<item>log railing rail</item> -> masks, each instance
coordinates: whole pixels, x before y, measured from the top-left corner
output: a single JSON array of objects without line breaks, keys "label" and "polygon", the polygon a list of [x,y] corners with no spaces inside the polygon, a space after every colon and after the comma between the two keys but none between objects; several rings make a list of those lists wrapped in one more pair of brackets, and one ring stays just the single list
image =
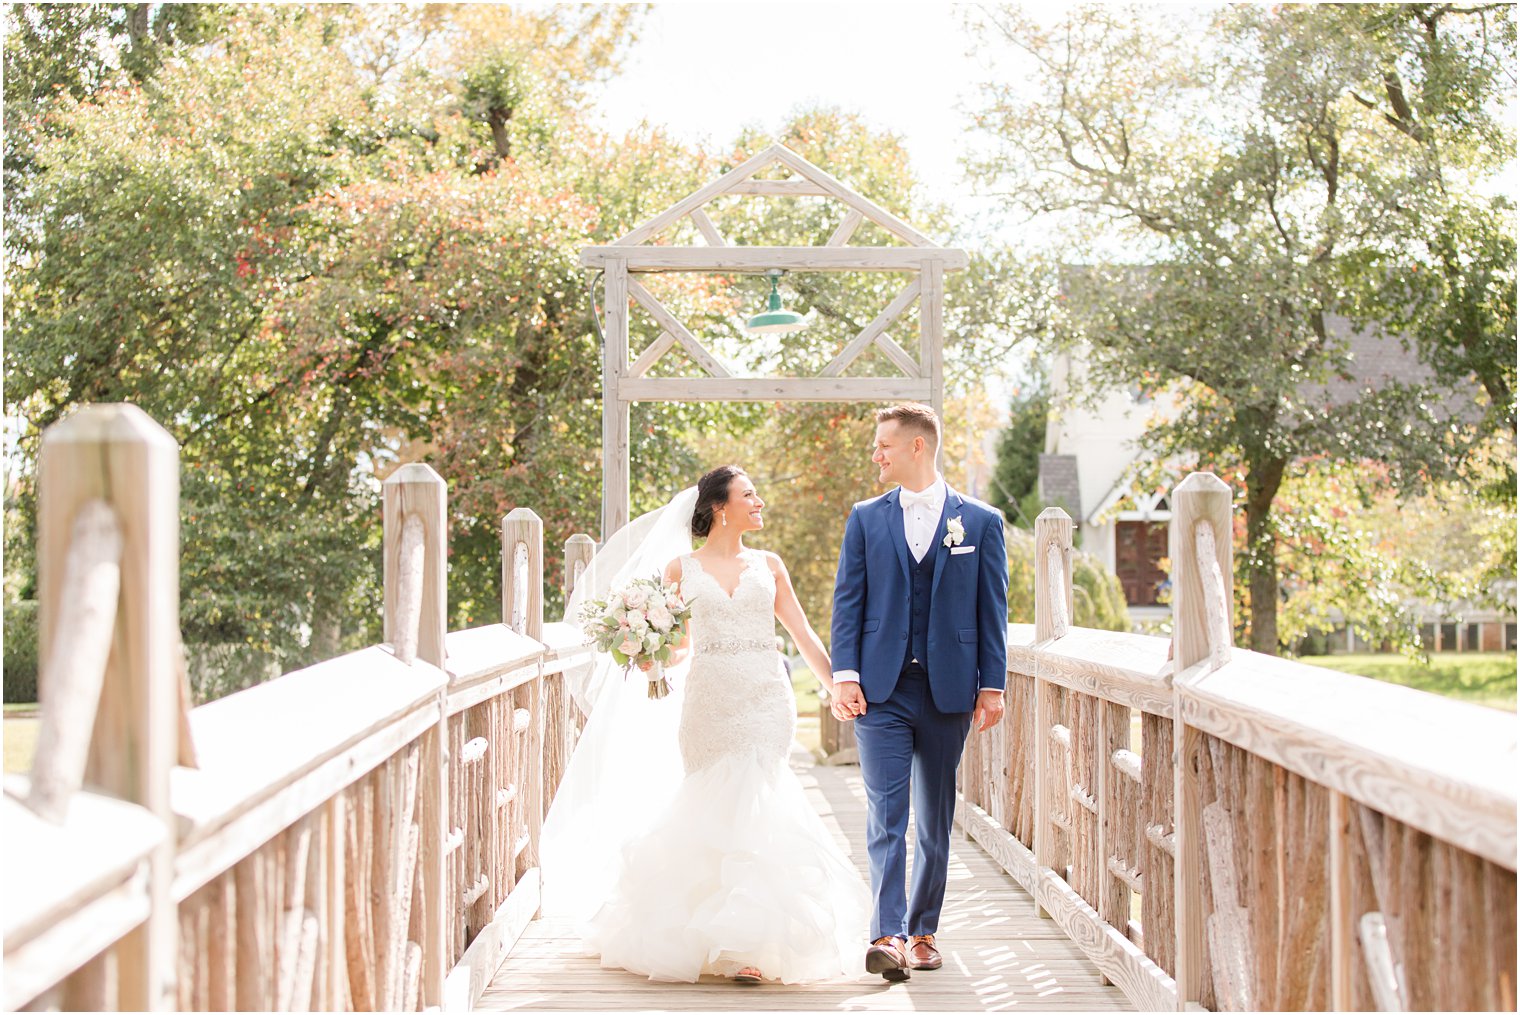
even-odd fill
[{"label": "log railing rail", "polygon": [[987,737],[972,736],[961,772],[960,821],[1140,1009],[1515,1010],[1516,730],[1514,716],[1419,691],[1232,648],[1231,493],[1211,474],[1193,474],[1172,491],[1171,547],[1174,630],[1170,639],[1070,627],[1072,529],[1065,512],[1048,508],[1036,523],[1036,624],[1009,626],[1008,719]]},{"label": "log railing rail", "polygon": [[[130,405],[87,407],[45,433],[39,473],[42,739],[32,776],[7,778],[4,802],[4,998],[7,1009],[282,1010],[469,1008],[538,907],[541,821],[578,735],[565,675],[592,658],[574,626],[543,621],[542,521],[522,508],[502,519],[502,623],[448,632],[446,484],[427,466],[402,466],[384,483],[384,641],[190,710],[178,629],[178,453],[167,433]],[[1172,491],[1173,636],[1169,639],[1073,627],[1072,520],[1053,508],[1036,522],[1036,624],[1009,626],[1008,720],[970,742],[961,773],[960,822],[1139,1008],[1515,1009],[1516,729],[1511,715],[1231,647],[1231,493],[1216,477],[1196,473]],[[595,550],[589,537],[573,535],[564,548],[567,595]]]},{"label": "log railing rail", "polygon": [[[503,519],[503,623],[447,632],[445,483],[427,465],[402,466],[384,483],[384,643],[332,659],[190,710],[178,639],[178,453],[169,435],[132,406],[91,406],[47,431],[41,460],[39,575],[44,639],[40,744],[32,775],[7,779],[5,799],[4,949],[6,1009],[279,1010],[468,1008],[538,906],[537,836],[564,759],[549,771],[547,743],[574,744],[560,675],[590,656],[578,631],[543,621],[542,524],[521,508]],[[589,559],[586,536],[567,544],[567,566]]]}]

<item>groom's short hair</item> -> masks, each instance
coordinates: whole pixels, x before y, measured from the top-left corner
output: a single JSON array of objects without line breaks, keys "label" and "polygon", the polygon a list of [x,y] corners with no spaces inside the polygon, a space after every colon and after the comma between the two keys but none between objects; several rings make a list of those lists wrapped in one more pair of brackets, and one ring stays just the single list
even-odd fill
[{"label": "groom's short hair", "polygon": [[941,424],[937,413],[929,406],[917,403],[902,403],[877,410],[875,419],[879,423],[892,421],[912,434],[924,437],[928,449],[936,452],[940,444]]}]

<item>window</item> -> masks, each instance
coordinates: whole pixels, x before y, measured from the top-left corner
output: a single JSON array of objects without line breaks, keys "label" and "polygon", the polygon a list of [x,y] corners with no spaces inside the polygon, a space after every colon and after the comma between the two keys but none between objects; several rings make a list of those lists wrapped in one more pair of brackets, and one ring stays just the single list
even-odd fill
[{"label": "window", "polygon": [[1127,603],[1132,606],[1155,605],[1158,601],[1158,594],[1168,578],[1158,564],[1168,553],[1168,526],[1165,522],[1117,521],[1116,526],[1116,569]]}]

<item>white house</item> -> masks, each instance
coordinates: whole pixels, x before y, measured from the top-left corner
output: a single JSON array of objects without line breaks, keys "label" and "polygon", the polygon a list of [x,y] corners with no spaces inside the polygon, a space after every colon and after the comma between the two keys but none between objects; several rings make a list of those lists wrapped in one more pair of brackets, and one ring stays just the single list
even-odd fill
[{"label": "white house", "polygon": [[[1165,618],[1171,610],[1156,601],[1167,580],[1159,562],[1168,555],[1168,524],[1172,516],[1164,490],[1136,490],[1128,478],[1139,453],[1134,443],[1152,422],[1172,418],[1179,410],[1181,395],[1163,394],[1149,399],[1137,389],[1108,391],[1095,398],[1074,399],[1073,393],[1083,389],[1084,362],[1079,355],[1066,354],[1050,365],[1052,417],[1039,463],[1038,492],[1045,503],[1062,505],[1074,519],[1083,550],[1099,558],[1119,577],[1132,617],[1138,622]],[[1352,364],[1352,381],[1334,380],[1327,386],[1335,401],[1351,400],[1368,387],[1392,381],[1416,383],[1432,379],[1432,370],[1400,342],[1376,332],[1359,332],[1343,317],[1331,314],[1326,321],[1330,334],[1347,338]],[[1431,604],[1420,609],[1425,643],[1435,649],[1510,650],[1516,646],[1515,615],[1463,610],[1463,623],[1453,622],[1450,609]],[[1372,649],[1347,630],[1332,648],[1343,651]]]},{"label": "white house", "polygon": [[1132,616],[1137,622],[1169,615],[1169,608],[1157,605],[1157,594],[1166,577],[1158,562],[1167,555],[1167,526],[1171,516],[1164,491],[1136,491],[1126,477],[1138,454],[1135,442],[1153,421],[1171,418],[1178,410],[1177,396],[1146,397],[1137,389],[1111,390],[1090,402],[1072,400],[1072,393],[1082,388],[1084,363],[1070,354],[1059,357],[1050,367],[1052,418],[1047,428],[1044,452],[1039,459],[1038,491],[1043,502],[1063,506],[1074,519],[1082,549],[1098,558],[1119,577]]}]

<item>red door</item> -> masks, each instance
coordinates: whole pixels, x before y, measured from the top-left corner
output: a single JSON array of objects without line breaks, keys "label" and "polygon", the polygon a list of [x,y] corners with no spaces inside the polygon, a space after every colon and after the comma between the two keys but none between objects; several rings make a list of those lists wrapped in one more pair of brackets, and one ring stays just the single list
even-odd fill
[{"label": "red door", "polygon": [[1122,586],[1126,601],[1130,605],[1153,605],[1157,603],[1158,590],[1167,577],[1158,564],[1168,553],[1168,525],[1163,522],[1118,521],[1116,525],[1116,572]]}]

